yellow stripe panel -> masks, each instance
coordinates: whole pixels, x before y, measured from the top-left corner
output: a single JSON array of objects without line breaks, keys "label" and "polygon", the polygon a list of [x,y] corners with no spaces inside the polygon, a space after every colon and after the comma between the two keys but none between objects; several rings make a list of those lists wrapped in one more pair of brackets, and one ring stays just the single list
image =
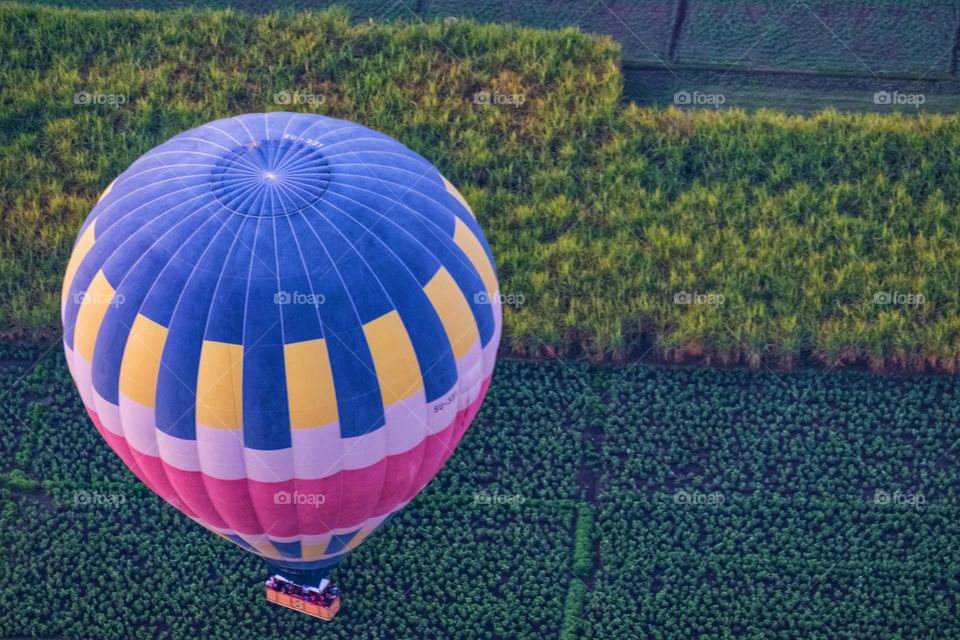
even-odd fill
[{"label": "yellow stripe panel", "polygon": [[91,362],[98,333],[104,317],[113,300],[114,290],[101,270],[96,275],[83,296],[75,327],[74,347],[87,361]]},{"label": "yellow stripe panel", "polygon": [[101,194],[97,201],[98,203],[104,199],[112,190],[116,182],[116,179],[110,183]]},{"label": "yellow stripe panel", "polygon": [[371,532],[372,531],[361,531],[345,546],[349,550],[353,550],[362,543]]},{"label": "yellow stripe panel", "polygon": [[465,207],[472,217],[476,217],[467,201],[462,195],[457,188],[444,177],[441,176],[446,189],[453,196]]},{"label": "yellow stripe panel", "polygon": [[380,385],[384,406],[403,400],[423,388],[423,381],[413,345],[398,313],[395,309],[364,325],[364,331]]},{"label": "yellow stripe panel", "polygon": [[315,339],[284,345],[284,354],[286,381],[291,428],[308,428],[332,424],[338,420],[338,411],[332,371],[325,339]]},{"label": "yellow stripe panel", "polygon": [[318,560],[323,558],[329,543],[321,543],[323,544],[307,545],[301,544],[301,559],[306,561],[309,560]]},{"label": "yellow stripe panel", "polygon": [[440,318],[456,358],[460,358],[468,352],[479,339],[479,335],[473,315],[468,303],[454,280],[445,268],[441,267],[424,289]]},{"label": "yellow stripe panel", "polygon": [[465,223],[457,217],[453,240],[468,258],[481,277],[488,295],[491,299],[498,294],[498,285],[493,267],[481,243]]},{"label": "yellow stripe panel", "polygon": [[267,541],[252,545],[260,555],[272,559],[282,559],[282,555],[278,552],[271,542]]},{"label": "yellow stripe panel", "polygon": [[62,300],[65,306],[67,296],[71,285],[78,269],[82,261],[94,244],[95,240],[95,231],[96,221],[94,220],[86,229],[74,248],[67,266],[62,289]]},{"label": "yellow stripe panel", "polygon": [[147,407],[155,407],[156,389],[162,354],[167,334],[167,328],[138,313],[131,329],[124,352],[120,373],[120,392],[132,400]]},{"label": "yellow stripe panel", "polygon": [[242,390],[243,368],[243,345],[204,340],[202,346],[197,385],[197,422],[211,427],[235,430],[242,428]]}]

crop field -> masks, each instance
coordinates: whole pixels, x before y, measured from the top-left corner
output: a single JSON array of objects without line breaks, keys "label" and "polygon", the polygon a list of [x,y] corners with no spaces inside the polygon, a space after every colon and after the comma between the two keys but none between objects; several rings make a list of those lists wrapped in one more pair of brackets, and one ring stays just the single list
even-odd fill
[{"label": "crop field", "polygon": [[[639,79],[620,70],[621,57],[666,56],[672,25],[683,18],[674,47],[680,61],[841,69],[853,59],[862,67],[930,74],[912,85],[824,79],[823,90],[867,102],[873,90],[918,90],[932,99],[923,111],[956,110],[949,72],[956,11],[940,0],[899,8],[890,1],[681,3],[608,3],[607,13],[568,3],[492,3],[483,7],[444,0],[348,3],[353,10],[259,15],[205,10],[96,12],[0,2],[0,433],[0,638],[306,638],[768,638],[960,638],[960,378],[960,344],[960,116],[925,113],[851,114],[796,104],[801,117],[758,108],[754,93],[711,83],[713,70]],[[76,231],[100,193],[135,157],[184,129],[230,114],[282,110],[315,112],[356,121],[393,136],[433,162],[469,200],[492,246],[505,305],[502,357],[482,410],[452,459],[418,498],[335,570],[345,605],[327,626],[264,602],[262,562],[192,523],[141,485],[98,436],[77,396],[59,347],[60,284]],[[672,91],[741,94],[735,109],[662,109]],[[557,26],[574,22],[617,38],[451,19],[450,15]],[[803,82],[777,75],[770,84],[802,101]],[[926,23],[924,37],[898,37],[894,48],[882,35]],[[788,32],[808,39],[807,51],[783,42]],[[325,8],[326,0],[303,0],[288,7]],[[748,35],[765,33],[739,62]],[[624,104],[624,93],[646,96],[646,105]],[[161,5],[118,0],[109,6]],[[219,2],[252,11],[260,5]]]},{"label": "crop field", "polygon": [[730,2],[691,0],[677,47],[677,62],[750,67],[772,67],[813,70],[843,70],[869,77],[885,72],[914,73],[926,77],[950,73],[958,18],[957,4],[944,0],[927,0],[920,2],[900,2],[896,0],[848,0],[837,2],[826,0],[797,3],[786,0],[741,0]]},{"label": "crop field", "polygon": [[[960,450],[951,447],[960,439],[960,383],[949,377],[877,377],[861,373],[771,372],[634,365],[622,368],[503,360],[487,401],[456,455],[429,489],[337,570],[337,581],[348,589],[337,623],[322,628],[325,637],[519,638],[566,637],[832,637],[829,633],[888,638],[958,637],[957,596],[960,591]],[[258,560],[198,527],[142,487],[88,424],[58,350],[3,347],[0,376],[8,393],[0,422],[4,463],[0,637],[192,638],[309,637],[318,631],[309,618],[266,604],[258,586],[264,572]]]},{"label": "crop field", "polygon": [[[955,371],[960,361],[960,159],[960,117],[848,115],[828,110],[805,118],[764,111],[661,110],[619,106],[622,83],[614,42],[577,33],[458,23],[351,25],[343,12],[259,17],[219,12],[100,13],[1,5],[0,42],[9,55],[0,60],[0,202],[8,222],[0,230],[0,328],[5,335],[51,338],[57,334],[60,278],[76,229],[102,189],[132,160],[172,134],[228,113],[290,109],[348,118],[391,134],[435,163],[471,201],[497,257],[502,294],[506,297],[505,350],[522,356],[553,355],[615,361],[643,357],[672,361],[777,365],[859,363],[875,368]],[[219,48],[216,59],[208,56],[211,41]]]},{"label": "crop field", "polygon": [[871,0],[793,2],[789,0],[688,0],[585,3],[552,0],[469,2],[462,0],[399,0],[380,4],[371,0],[280,0],[267,4],[246,0],[26,0],[32,4],[46,4],[91,9],[142,9],[163,10],[186,8],[233,9],[258,13],[276,9],[321,10],[336,5],[348,8],[356,20],[418,20],[454,17],[543,28],[580,27],[583,31],[611,36],[621,44],[625,62],[672,63],[713,66],[788,70],[837,71],[876,79],[876,74],[891,73],[928,77],[956,74],[953,44],[960,19],[956,5],[948,0]]},{"label": "crop field", "polygon": [[[954,114],[960,112],[960,82],[955,78],[930,77],[923,79],[891,78],[842,74],[804,73],[718,68],[664,67],[640,64],[624,66],[624,97],[640,106],[665,108],[674,105],[678,93],[696,91],[703,95],[722,95],[724,102],[716,109],[740,109],[750,112],[766,109],[810,116],[829,108],[847,112],[888,114],[898,112],[907,115],[930,113]],[[881,91],[906,95],[924,95],[923,104],[877,104],[874,95]]]}]

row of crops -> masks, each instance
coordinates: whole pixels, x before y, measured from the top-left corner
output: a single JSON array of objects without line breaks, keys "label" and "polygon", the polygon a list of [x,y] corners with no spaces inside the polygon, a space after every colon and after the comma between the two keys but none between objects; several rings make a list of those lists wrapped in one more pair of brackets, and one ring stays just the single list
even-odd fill
[{"label": "row of crops", "polygon": [[[638,365],[620,368],[504,360],[499,364],[489,399],[452,460],[425,493],[338,569],[337,580],[348,589],[344,610],[323,632],[338,637],[604,637],[874,637],[956,637],[960,566],[958,382],[948,377],[882,377],[853,372],[765,372]],[[2,347],[0,377],[7,391],[0,420],[2,514],[0,518],[0,637],[218,637],[304,637],[317,630],[308,619],[263,603],[258,587],[263,571],[257,560],[197,527],[140,486],[87,423],[58,350]]]},{"label": "row of crops", "polygon": [[682,505],[627,496],[604,501],[598,523],[602,568],[586,603],[580,628],[584,637],[619,639],[638,638],[898,638],[957,637],[956,615],[960,550],[955,508],[882,507],[846,502],[773,503],[763,500],[731,501],[719,507]]},{"label": "row of crops", "polygon": [[[390,4],[364,0],[286,0],[270,3],[271,8],[322,10],[336,4],[346,6],[358,20],[407,20],[466,17],[486,22],[511,22],[543,28],[581,27],[584,31],[608,35],[621,42],[625,61],[654,63],[677,62],[681,64],[756,67],[798,70],[841,71],[866,76],[882,73],[909,73],[924,76],[956,73],[953,43],[960,15],[950,0],[927,0],[904,3],[897,0],[856,0],[795,2],[791,0],[673,0],[669,3],[650,0],[589,4],[540,0],[519,3],[506,0],[468,3],[463,0],[399,0]],[[182,7],[232,8],[245,11],[264,12],[266,5],[250,0],[215,0],[206,3],[195,0],[37,0],[42,3],[89,8],[135,8],[168,9]]]},{"label": "row of crops", "polygon": [[960,158],[960,116],[860,116],[826,112],[804,118],[764,112],[621,108],[617,45],[570,30],[548,31],[470,23],[351,24],[343,12],[258,17],[220,12],[95,12],[2,5],[0,15],[0,203],[6,218],[0,233],[0,329],[7,334],[56,336],[62,271],[76,231],[101,190],[136,157],[177,132],[229,114],[284,109],[314,111],[358,121],[393,135],[431,160],[459,186],[478,214],[494,250],[506,299],[505,345],[514,354],[618,360],[648,356],[673,361],[740,362],[789,366],[799,362],[858,362],[881,368],[956,370],[960,359]]}]

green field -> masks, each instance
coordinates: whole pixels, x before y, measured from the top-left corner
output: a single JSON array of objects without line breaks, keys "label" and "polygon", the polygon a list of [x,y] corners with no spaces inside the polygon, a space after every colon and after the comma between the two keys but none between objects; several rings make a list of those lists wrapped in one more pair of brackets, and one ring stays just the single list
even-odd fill
[{"label": "green field", "polygon": [[580,27],[583,31],[611,36],[622,45],[624,60],[631,63],[673,63],[744,68],[843,72],[869,78],[886,72],[925,78],[956,74],[954,42],[960,14],[950,0],[916,0],[906,3],[895,0],[852,0],[800,2],[789,0],[687,0],[584,3],[549,0],[468,2],[461,0],[400,0],[384,3],[367,0],[279,0],[268,4],[242,0],[30,0],[34,3],[92,9],[129,9],[228,8],[259,13],[275,9],[320,10],[336,5],[346,6],[357,20],[423,20],[458,17],[543,28]]},{"label": "green field", "polygon": [[737,0],[733,2],[691,0],[677,46],[677,62],[730,66],[845,71],[866,77],[893,72],[928,77],[955,73],[953,51],[959,15],[955,3],[944,0],[925,0],[918,2],[901,2],[897,0],[858,0],[793,2],[789,0]]},{"label": "green field", "polygon": [[[727,67],[675,66],[664,68],[659,65],[624,65],[624,97],[642,106],[666,108],[674,104],[676,94],[681,91],[724,95],[724,102],[719,109],[741,109],[751,113],[764,108],[795,114],[812,115],[829,108],[847,112],[888,114],[898,112],[908,116],[926,113],[960,114],[960,82],[955,77],[916,79],[899,76],[859,76],[842,73],[837,74],[746,69],[731,70]],[[924,95],[923,104],[877,104],[873,96],[881,91],[906,95]]]},{"label": "green field", "polygon": [[[960,116],[878,117],[821,112],[805,118],[766,111],[660,110],[619,106],[622,82],[614,43],[577,33],[459,23],[351,25],[342,12],[258,17],[220,12],[100,13],[1,5],[0,40],[8,54],[0,62],[0,202],[8,221],[0,231],[0,328],[8,335],[53,338],[57,335],[60,279],[76,231],[100,191],[137,156],[179,131],[227,114],[293,108],[353,119],[392,135],[433,161],[463,192],[479,216],[498,261],[502,292],[514,301],[505,316],[505,349],[515,354],[619,361],[636,357],[790,367],[798,362],[955,371],[960,360],[960,159]],[[479,91],[525,98],[519,106],[474,103]],[[123,96],[123,104],[78,102],[77,96]],[[289,105],[277,101],[283,92],[312,99]]]},{"label": "green field", "polygon": [[948,377],[876,377],[858,373],[795,372],[786,374],[633,365],[625,368],[595,368],[564,363],[501,362],[488,400],[457,453],[426,492],[335,572],[346,591],[343,611],[329,626],[265,603],[259,585],[265,574],[258,560],[189,521],[138,484],[88,423],[58,351],[4,348],[0,376],[7,393],[0,425],[4,466],[0,637],[131,638],[355,637],[486,638],[598,637],[872,637],[899,638],[960,637],[956,608],[960,574],[960,448],[960,383]]},{"label": "green field", "polygon": [[[762,109],[747,74],[717,82],[715,70],[621,72],[621,54],[639,55],[627,35],[655,39],[677,18],[670,4],[610,5],[629,18],[617,23],[598,11],[577,19],[574,5],[497,4],[467,12],[482,20],[574,22],[616,34],[622,45],[571,29],[555,31],[442,20],[460,5],[435,0],[388,5],[372,24],[363,19],[376,3],[356,4],[353,20],[343,11],[258,16],[220,11],[82,11],[0,3],[0,387],[0,638],[308,638],[783,638],[960,638],[960,379],[899,370],[957,372],[960,348],[960,115],[851,115],[802,103],[805,84],[794,75],[768,75],[767,95],[785,97],[803,117]],[[316,112],[353,120],[390,134],[431,160],[467,196],[491,242],[507,304],[502,357],[486,402],[455,455],[421,496],[335,570],[345,593],[343,610],[327,625],[263,601],[261,561],[198,527],[140,485],[98,436],[79,402],[58,344],[60,283],[76,231],[103,188],[139,155],[181,130],[230,114],[284,109]],[[945,3],[923,9],[849,1],[790,13],[792,29],[810,39],[811,55],[775,39],[759,41],[750,65],[773,58],[831,68],[839,55],[810,20],[817,15],[845,37],[842,21],[853,15],[869,40],[857,53],[879,69],[894,58],[918,70],[954,26]],[[689,1],[676,54],[697,63],[736,49],[751,30],[770,28],[780,2],[711,4]],[[887,84],[833,76],[817,85],[843,99],[869,101],[874,90],[918,91],[932,98],[924,110],[952,111],[954,79]],[[727,92],[739,110],[661,108],[676,91]],[[874,35],[919,17],[932,22],[928,33],[893,50]],[[477,92],[523,97],[519,106],[476,104]],[[624,90],[645,104],[624,106]]]}]

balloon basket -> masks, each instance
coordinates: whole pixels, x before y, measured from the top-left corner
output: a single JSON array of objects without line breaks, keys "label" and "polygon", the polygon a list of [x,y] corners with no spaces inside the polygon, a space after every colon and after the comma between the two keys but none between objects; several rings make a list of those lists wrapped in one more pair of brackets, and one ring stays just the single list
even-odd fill
[{"label": "balloon basket", "polygon": [[307,590],[291,582],[286,582],[287,591],[278,590],[270,586],[265,587],[266,598],[269,602],[327,621],[333,620],[340,608],[341,602],[339,595],[328,604],[309,601]]}]

